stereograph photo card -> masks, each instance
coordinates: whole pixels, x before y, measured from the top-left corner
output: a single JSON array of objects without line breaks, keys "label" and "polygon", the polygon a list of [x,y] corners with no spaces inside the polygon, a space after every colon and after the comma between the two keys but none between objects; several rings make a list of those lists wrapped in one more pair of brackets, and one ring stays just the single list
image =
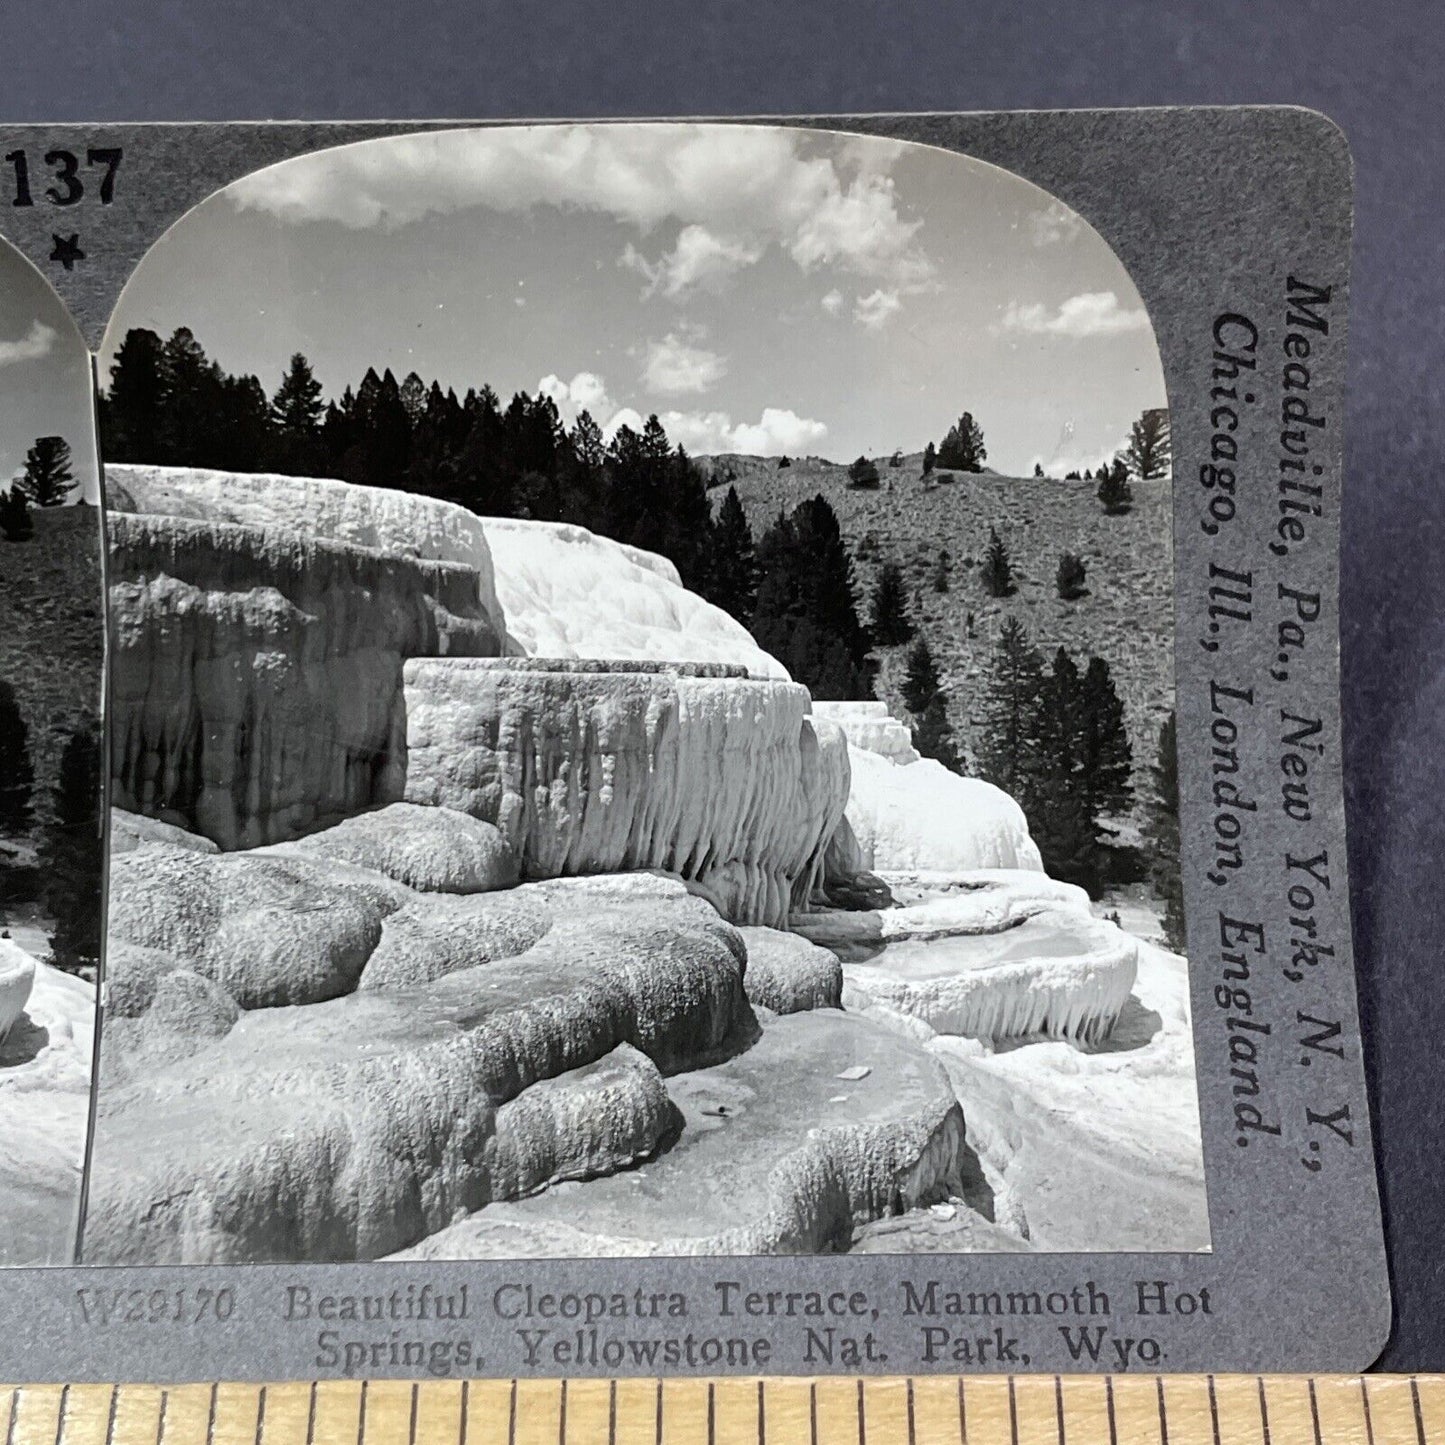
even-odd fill
[{"label": "stereograph photo card", "polygon": [[11,1375],[146,1378],[1362,1368],[1383,1345],[1390,1313],[1355,1001],[1340,776],[1336,578],[1350,222],[1350,160],[1342,135],[1312,111],[1265,108],[699,121],[4,127],[0,184],[0,1242]]}]

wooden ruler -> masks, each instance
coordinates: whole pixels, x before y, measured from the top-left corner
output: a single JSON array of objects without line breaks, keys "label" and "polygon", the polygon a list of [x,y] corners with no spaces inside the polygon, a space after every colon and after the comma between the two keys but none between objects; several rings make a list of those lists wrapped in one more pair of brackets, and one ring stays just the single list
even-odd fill
[{"label": "wooden ruler", "polygon": [[322,1382],[317,1384],[71,1385],[0,1387],[0,1425],[6,1445],[965,1445],[1338,1445],[1445,1445],[1445,1376],[1183,1376],[1063,1377],[1034,1375],[1009,1377],[640,1379]]}]

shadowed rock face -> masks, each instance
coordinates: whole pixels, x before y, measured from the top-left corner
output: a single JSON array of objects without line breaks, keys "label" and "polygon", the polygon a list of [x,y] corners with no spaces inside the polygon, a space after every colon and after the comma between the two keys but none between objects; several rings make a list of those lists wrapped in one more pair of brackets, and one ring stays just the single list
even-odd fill
[{"label": "shadowed rock face", "polygon": [[457,809],[501,828],[530,879],[659,868],[686,878],[731,921],[782,926],[792,910],[806,910],[821,879],[824,855],[848,796],[848,749],[839,731],[810,717],[807,689],[787,682],[690,675],[687,670],[542,669],[533,658],[523,669],[461,659],[417,659],[406,665],[408,801]]},{"label": "shadowed rock face", "polygon": [[401,663],[415,654],[495,655],[502,642],[480,599],[477,574],[465,564],[392,556],[348,542],[320,540],[287,529],[121,513],[110,517],[111,601],[114,643],[111,717],[113,796],[119,806],[195,830],[228,850],[284,840],[325,822],[401,797],[406,769]]}]

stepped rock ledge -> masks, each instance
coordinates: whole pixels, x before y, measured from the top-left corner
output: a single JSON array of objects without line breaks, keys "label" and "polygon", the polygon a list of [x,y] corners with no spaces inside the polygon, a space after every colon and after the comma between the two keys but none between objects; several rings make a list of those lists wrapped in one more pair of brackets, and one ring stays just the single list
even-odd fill
[{"label": "stepped rock ledge", "polygon": [[[957,1238],[1026,1248],[1069,1214],[1066,1198],[1023,1217],[1034,1175],[999,1071],[1033,1079],[1032,1048],[1061,1049],[1060,1078],[1119,1025],[1192,1092],[1181,960],[1152,964],[1153,1013],[1136,1004],[1136,941],[1091,914],[1083,894],[1044,876],[1021,809],[999,789],[920,759],[881,703],[819,705],[729,615],[682,588],[669,562],[569,525],[482,519],[446,502],[326,480],[110,465],[113,821],[105,1015],[86,1262],[112,1264],[800,1251],[924,1247],[942,1215],[964,1219]],[[1183,1158],[1171,1184],[1145,1187],[1138,1212],[1173,1200],[1168,1248],[1207,1245]],[[25,1007],[26,959],[0,970],[0,1024]],[[1025,1124],[1045,1161],[1059,1120],[1041,1111]]]}]

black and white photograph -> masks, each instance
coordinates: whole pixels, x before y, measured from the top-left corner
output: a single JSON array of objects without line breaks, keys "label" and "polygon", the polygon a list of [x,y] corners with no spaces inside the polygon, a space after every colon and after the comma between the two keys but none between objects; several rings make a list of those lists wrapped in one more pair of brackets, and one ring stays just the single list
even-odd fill
[{"label": "black and white photograph", "polygon": [[[1211,1249],[1185,950],[1175,727],[1171,421],[1155,329],[1126,267],[1084,216],[1013,172],[926,144],[794,126],[670,122],[526,125],[407,133],[318,151],[248,174],[181,216],[130,275],[99,352],[97,401],[108,535],[110,860],[103,1030],[83,1261],[108,1265],[706,1255],[1195,1252]],[[54,897],[76,866],[56,851],[95,766],[94,697],[55,666],[61,633],[39,560],[95,537],[88,413],[59,414],[48,324],[13,309],[19,286],[0,295],[0,461],[14,474],[1,545],[6,606],[28,620],[23,657],[0,650],[0,730],[29,739],[31,770],[0,777],[9,961],[70,996],[95,973],[86,915]],[[96,625],[65,630],[67,666],[100,637],[98,591],[74,590]]]},{"label": "black and white photograph", "polygon": [[59,298],[27,259],[0,241],[0,1265],[71,1264],[79,1210],[92,1070],[96,991],[103,933],[102,688],[105,618],[90,354]]}]

